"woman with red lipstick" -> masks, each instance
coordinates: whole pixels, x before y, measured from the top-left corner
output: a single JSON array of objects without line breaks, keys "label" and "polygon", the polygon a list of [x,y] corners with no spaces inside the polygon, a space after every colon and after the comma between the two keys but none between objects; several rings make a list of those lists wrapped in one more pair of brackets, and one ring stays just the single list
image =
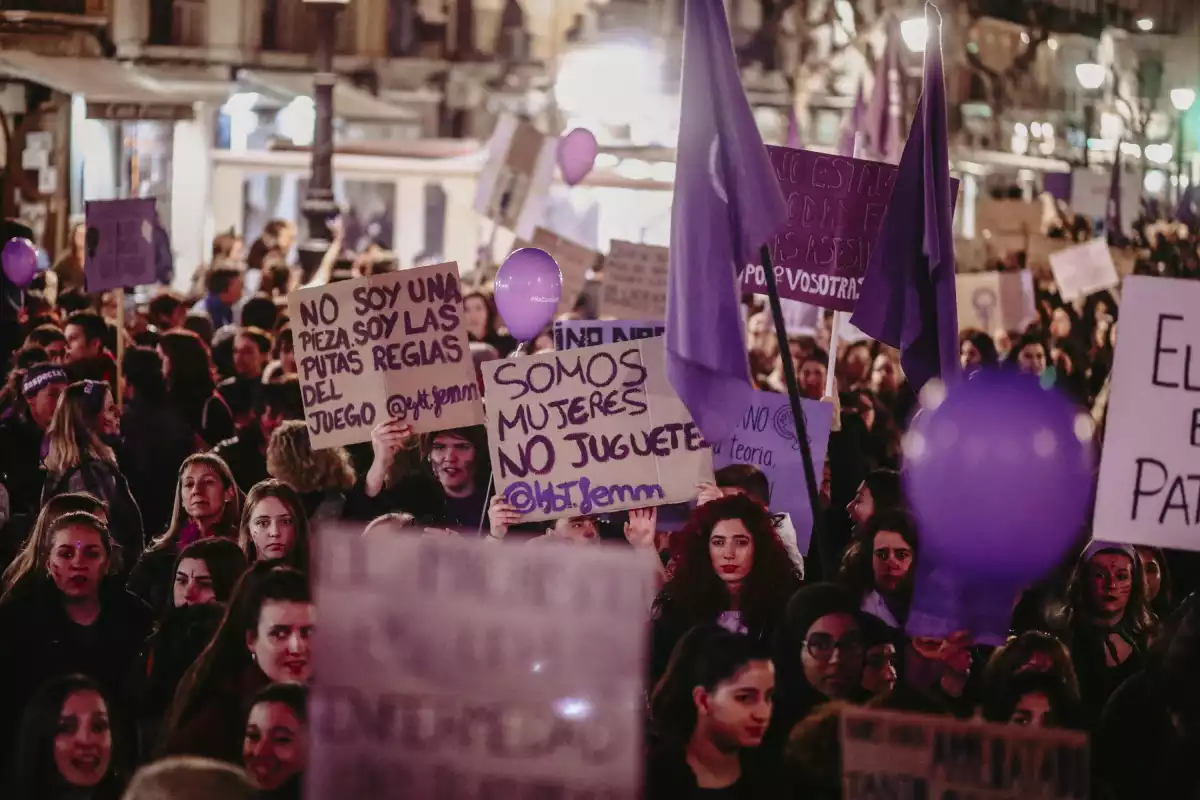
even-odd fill
[{"label": "woman with red lipstick", "polygon": [[128,778],[120,735],[111,718],[112,711],[99,686],[84,675],[70,675],[47,682],[31,699],[23,714],[17,748],[12,754],[11,787],[4,795],[9,800],[118,800]]},{"label": "woman with red lipstick", "polygon": [[769,643],[789,598],[801,584],[801,576],[780,539],[767,509],[749,496],[737,494],[713,500],[696,508],[684,529],[671,538],[672,560],[667,579],[653,606],[651,677],[655,680],[662,674],[673,649],[683,634],[698,624],[719,624],[729,630],[748,634],[755,641]]},{"label": "woman with red lipstick", "polygon": [[128,589],[161,613],[170,603],[175,576],[174,567],[178,554],[193,542],[214,537],[236,541],[241,503],[241,493],[227,464],[219,457],[210,453],[199,453],[188,457],[180,467],[171,522],[167,530],[149,545],[130,574]]},{"label": "woman with red lipstick", "polygon": [[743,757],[760,746],[771,720],[775,684],[774,671],[768,648],[750,637],[712,625],[696,627],[679,641],[662,680],[657,684],[650,698],[651,732],[644,800],[687,800],[691,798],[716,797],[736,799],[766,797],[774,785],[752,759]]},{"label": "woman with red lipstick", "polygon": [[1145,584],[1141,574],[1141,562],[1132,546],[1092,540],[1084,551],[1068,584],[1065,614],[1067,630],[1064,638],[1078,677],[1084,715],[1090,723],[1095,721],[1112,693],[1122,682],[1145,666],[1146,649],[1157,624],[1145,600]]},{"label": "woman with red lipstick", "polygon": [[243,576],[235,589],[227,611],[213,639],[181,681],[168,717],[159,755],[201,755],[238,764],[241,760],[246,707],[257,692],[271,682],[308,681],[311,671],[310,643],[315,617],[306,576],[296,570],[260,561]]},{"label": "woman with red lipstick", "polygon": [[302,500],[292,487],[280,480],[269,479],[255,485],[247,496],[240,528],[238,542],[249,562],[270,561],[306,572],[308,567],[309,549],[309,527]]},{"label": "woman with red lipstick", "polygon": [[861,610],[878,618],[892,628],[903,629],[908,613],[918,546],[916,525],[905,512],[885,510],[875,514],[869,519],[843,557],[840,581],[861,596]]},{"label": "woman with red lipstick", "polygon": [[269,686],[256,696],[247,718],[243,743],[243,757],[247,775],[255,788],[259,790],[261,800],[299,800],[302,792],[302,780],[307,758],[307,687],[296,683],[277,683]]}]

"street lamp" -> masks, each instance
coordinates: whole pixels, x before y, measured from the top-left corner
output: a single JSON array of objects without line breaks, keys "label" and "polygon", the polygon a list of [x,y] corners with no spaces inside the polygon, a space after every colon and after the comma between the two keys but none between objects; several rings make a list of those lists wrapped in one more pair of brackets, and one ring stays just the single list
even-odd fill
[{"label": "street lamp", "polygon": [[910,51],[916,53],[921,53],[925,51],[928,37],[928,24],[923,16],[902,21],[900,25],[901,37]]},{"label": "street lamp", "polygon": [[1190,88],[1175,88],[1170,91],[1170,99],[1172,104],[1179,113],[1177,126],[1176,169],[1176,200],[1182,197],[1183,189],[1182,181],[1184,140],[1186,115],[1196,101],[1196,91]]},{"label": "street lamp", "polygon": [[[1089,94],[1100,88],[1106,77],[1106,70],[1103,65],[1092,62],[1084,62],[1076,66],[1075,70],[1077,79],[1085,91],[1085,94]],[[1088,166],[1090,157],[1088,143],[1094,124],[1095,107],[1090,97],[1086,97],[1084,105],[1084,129],[1083,166]]]},{"label": "street lamp", "polygon": [[313,105],[315,112],[311,151],[311,165],[307,190],[300,209],[308,224],[308,238],[299,245],[300,264],[306,281],[312,278],[330,244],[330,233],[326,224],[338,211],[332,190],[333,124],[334,115],[333,94],[336,77],[333,68],[333,56],[336,45],[338,13],[348,5],[349,0],[303,0],[304,4],[314,12],[314,23],[317,36],[315,62]]}]

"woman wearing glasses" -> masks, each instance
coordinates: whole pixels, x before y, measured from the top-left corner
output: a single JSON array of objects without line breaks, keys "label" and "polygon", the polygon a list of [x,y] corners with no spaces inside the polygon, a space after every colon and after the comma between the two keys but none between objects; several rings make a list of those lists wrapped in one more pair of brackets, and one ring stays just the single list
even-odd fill
[{"label": "woman wearing glasses", "polygon": [[754,640],[769,645],[789,598],[801,584],[801,577],[777,533],[767,508],[748,496],[738,494],[715,499],[697,508],[685,528],[671,538],[671,557],[668,578],[654,604],[651,667],[652,683],[662,676],[677,641],[694,626],[717,624],[732,632],[748,634]]}]

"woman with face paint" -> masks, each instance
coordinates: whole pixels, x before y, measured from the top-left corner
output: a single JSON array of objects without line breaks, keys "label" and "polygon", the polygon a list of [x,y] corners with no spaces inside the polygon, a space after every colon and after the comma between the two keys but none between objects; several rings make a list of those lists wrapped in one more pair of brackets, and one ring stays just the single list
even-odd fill
[{"label": "woman with face paint", "polygon": [[745,758],[761,745],[771,720],[774,700],[775,675],[768,648],[750,637],[712,625],[695,627],[678,642],[664,676],[650,695],[651,735],[644,800],[671,800],[703,797],[754,798],[767,796],[773,782],[757,766],[758,760]]},{"label": "woman with face paint", "polygon": [[269,479],[255,485],[247,496],[239,534],[238,543],[249,562],[269,561],[284,566],[289,566],[303,572],[307,572],[309,557],[309,525],[302,499],[292,487],[280,480]]},{"label": "woman with face paint", "polygon": [[17,748],[12,753],[11,788],[4,796],[9,800],[118,800],[128,777],[119,728],[112,720],[113,711],[100,688],[93,680],[82,675],[72,675],[54,679],[47,683],[31,698],[22,715]]},{"label": "woman with face paint", "polygon": [[[37,584],[0,605],[0,639],[8,656],[0,660],[0,729],[10,735],[24,703],[48,677],[78,672],[96,681],[110,696],[117,696],[125,678],[153,624],[152,612],[113,577],[119,570],[119,554],[105,523],[91,514],[76,511],[57,518],[48,528],[38,554]],[[0,734],[0,752],[9,752],[4,737]]]},{"label": "woman with face paint", "polygon": [[307,762],[307,687],[296,683],[275,683],[263,690],[255,697],[246,722],[242,753],[247,775],[264,800],[301,800],[303,772]]},{"label": "woman with face paint", "polygon": [[736,494],[715,499],[696,508],[685,528],[672,537],[669,576],[653,605],[651,676],[655,680],[662,674],[677,642],[692,627],[702,624],[718,624],[731,631],[745,633],[757,642],[770,643],[788,599],[801,583],[799,572],[779,537],[767,508],[745,494]]}]

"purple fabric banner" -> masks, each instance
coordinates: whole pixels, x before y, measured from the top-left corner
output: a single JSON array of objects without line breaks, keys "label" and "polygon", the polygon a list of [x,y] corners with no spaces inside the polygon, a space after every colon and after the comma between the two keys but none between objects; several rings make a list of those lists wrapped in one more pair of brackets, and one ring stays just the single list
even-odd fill
[{"label": "purple fabric banner", "polygon": [[1056,199],[1069,203],[1071,199],[1072,187],[1072,173],[1048,173],[1043,176],[1043,185],[1044,191],[1050,194]]}]

